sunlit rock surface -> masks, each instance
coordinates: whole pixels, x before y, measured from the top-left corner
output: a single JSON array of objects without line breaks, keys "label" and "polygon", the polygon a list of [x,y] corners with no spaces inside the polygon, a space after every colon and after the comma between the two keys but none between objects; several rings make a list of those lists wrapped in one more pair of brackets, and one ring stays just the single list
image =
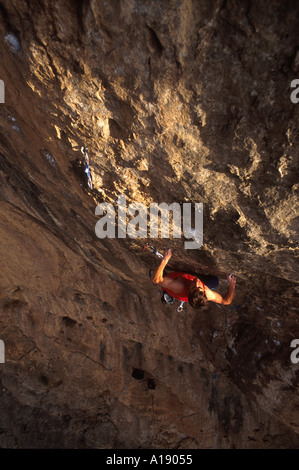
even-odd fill
[{"label": "sunlit rock surface", "polygon": [[[60,1],[31,1],[3,0],[0,6],[0,78],[5,84],[5,103],[0,105],[0,228],[1,244],[0,305],[0,338],[5,342],[5,364],[0,364],[0,447],[159,448],[291,448],[299,446],[298,366],[290,361],[292,339],[299,338],[298,317],[297,251],[298,215],[298,106],[290,101],[292,79],[299,78],[298,7],[295,2],[230,1]],[[159,262],[152,253],[142,251],[145,240],[96,238],[96,203],[115,201],[121,193],[131,202],[204,203],[204,243],[200,250],[184,250],[184,239],[151,240],[160,251],[170,246],[173,250],[172,266],[177,269],[220,276],[219,293],[226,293],[226,273],[233,272],[237,277],[236,295],[231,307],[212,305],[200,313],[185,305],[182,313],[176,311],[178,304],[163,307],[156,288],[149,282],[148,271]],[[87,188],[81,145],[88,147],[94,190]]]}]

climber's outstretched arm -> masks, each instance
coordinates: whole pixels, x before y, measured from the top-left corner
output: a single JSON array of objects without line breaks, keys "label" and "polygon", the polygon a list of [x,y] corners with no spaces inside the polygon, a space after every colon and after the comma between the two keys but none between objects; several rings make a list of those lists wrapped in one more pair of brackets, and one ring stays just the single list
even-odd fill
[{"label": "climber's outstretched arm", "polygon": [[211,289],[207,289],[206,296],[207,296],[207,300],[216,302],[217,303],[225,305],[230,305],[233,300],[235,291],[236,279],[237,278],[233,275],[231,274],[226,276],[229,284],[228,289],[226,293],[223,297],[218,293],[210,290]]},{"label": "climber's outstretched arm", "polygon": [[172,251],[171,249],[167,249],[164,253],[163,258],[161,262],[157,268],[153,271],[151,279],[154,284],[160,284],[163,282],[164,276],[163,278],[163,273],[164,269],[172,255]]}]

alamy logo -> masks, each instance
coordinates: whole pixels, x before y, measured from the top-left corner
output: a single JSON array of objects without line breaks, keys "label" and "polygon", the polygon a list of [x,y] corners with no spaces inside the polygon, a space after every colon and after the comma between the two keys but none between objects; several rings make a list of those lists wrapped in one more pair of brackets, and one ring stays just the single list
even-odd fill
[{"label": "alamy logo", "polygon": [[0,80],[0,103],[5,103],[5,86],[3,80]]},{"label": "alamy logo", "polygon": [[291,88],[295,88],[295,90],[291,93],[290,98],[292,102],[292,103],[297,104],[299,101],[299,96],[298,98],[299,90],[299,79],[293,79],[291,83]]},{"label": "alamy logo", "polygon": [[3,363],[5,363],[5,348],[3,340],[0,339],[0,364]]},{"label": "alamy logo", "polygon": [[[149,220],[149,238],[159,238],[159,219],[160,225],[161,238],[170,238],[170,226],[172,225],[172,238],[181,238],[183,229],[183,236],[191,241],[185,241],[184,245],[186,249],[199,249],[203,242],[203,203],[194,203],[194,213],[192,218],[192,203],[186,203],[180,204],[175,202],[169,205],[166,203],[150,203],[149,209],[142,203],[130,203],[127,208],[126,200],[126,196],[120,195],[117,200],[118,211],[117,212],[117,225],[115,208],[112,203],[101,203],[96,206],[95,214],[103,216],[96,224],[95,229],[96,236],[101,239],[106,238],[126,238],[127,236],[131,238],[148,238],[147,230]],[[134,216],[128,222],[127,221],[127,216]],[[193,219],[193,228],[191,224]]]},{"label": "alamy logo", "polygon": [[292,348],[297,348],[293,351],[292,352],[290,358],[292,363],[295,364],[299,363],[299,339],[293,339],[290,346]]}]

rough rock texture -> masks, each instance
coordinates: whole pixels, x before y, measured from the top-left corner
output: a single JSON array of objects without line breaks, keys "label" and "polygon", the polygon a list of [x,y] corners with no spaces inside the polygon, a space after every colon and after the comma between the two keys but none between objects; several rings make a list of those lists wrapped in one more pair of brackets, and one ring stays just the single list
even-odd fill
[{"label": "rough rock texture", "polygon": [[[291,448],[299,446],[298,366],[290,361],[291,340],[299,337],[296,245],[298,224],[298,106],[290,101],[290,82],[299,76],[298,2],[294,1],[245,1],[173,0],[74,1],[3,0],[0,6],[0,77],[5,83],[5,104],[0,104],[0,234],[1,238],[0,311],[0,338],[5,342],[6,362],[0,365],[0,447],[175,448]],[[159,261],[150,254],[142,253],[143,239],[98,239],[94,232],[96,202],[115,201],[119,194],[126,194],[128,202],[202,202],[204,206],[204,243],[200,250],[184,250],[183,239],[155,241],[159,250],[172,246],[174,267],[184,270],[217,274],[221,279],[219,293],[227,289],[225,274],[233,271],[238,278],[233,310],[213,304],[200,313],[187,306],[179,314],[174,306],[162,306],[156,288],[148,280],[148,269]],[[94,190],[87,189],[80,146],[88,145]]]}]

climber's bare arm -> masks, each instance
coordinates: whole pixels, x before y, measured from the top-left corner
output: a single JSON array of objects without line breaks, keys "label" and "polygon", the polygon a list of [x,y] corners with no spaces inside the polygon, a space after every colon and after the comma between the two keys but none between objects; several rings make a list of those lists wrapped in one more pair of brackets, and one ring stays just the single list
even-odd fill
[{"label": "climber's bare arm", "polygon": [[163,258],[161,262],[157,268],[153,271],[152,276],[151,278],[153,283],[158,285],[162,287],[167,287],[169,283],[170,283],[174,280],[163,276],[163,273],[164,269],[172,255],[172,253],[171,249],[166,249],[168,250],[165,250]]},{"label": "climber's bare arm", "polygon": [[226,293],[223,297],[219,294],[216,292],[210,290],[210,289],[206,288],[206,296],[208,301],[213,301],[220,304],[226,305],[230,305],[233,300],[235,291],[236,279],[236,277],[231,274],[226,277],[228,278],[227,279],[229,284],[228,289]]}]

